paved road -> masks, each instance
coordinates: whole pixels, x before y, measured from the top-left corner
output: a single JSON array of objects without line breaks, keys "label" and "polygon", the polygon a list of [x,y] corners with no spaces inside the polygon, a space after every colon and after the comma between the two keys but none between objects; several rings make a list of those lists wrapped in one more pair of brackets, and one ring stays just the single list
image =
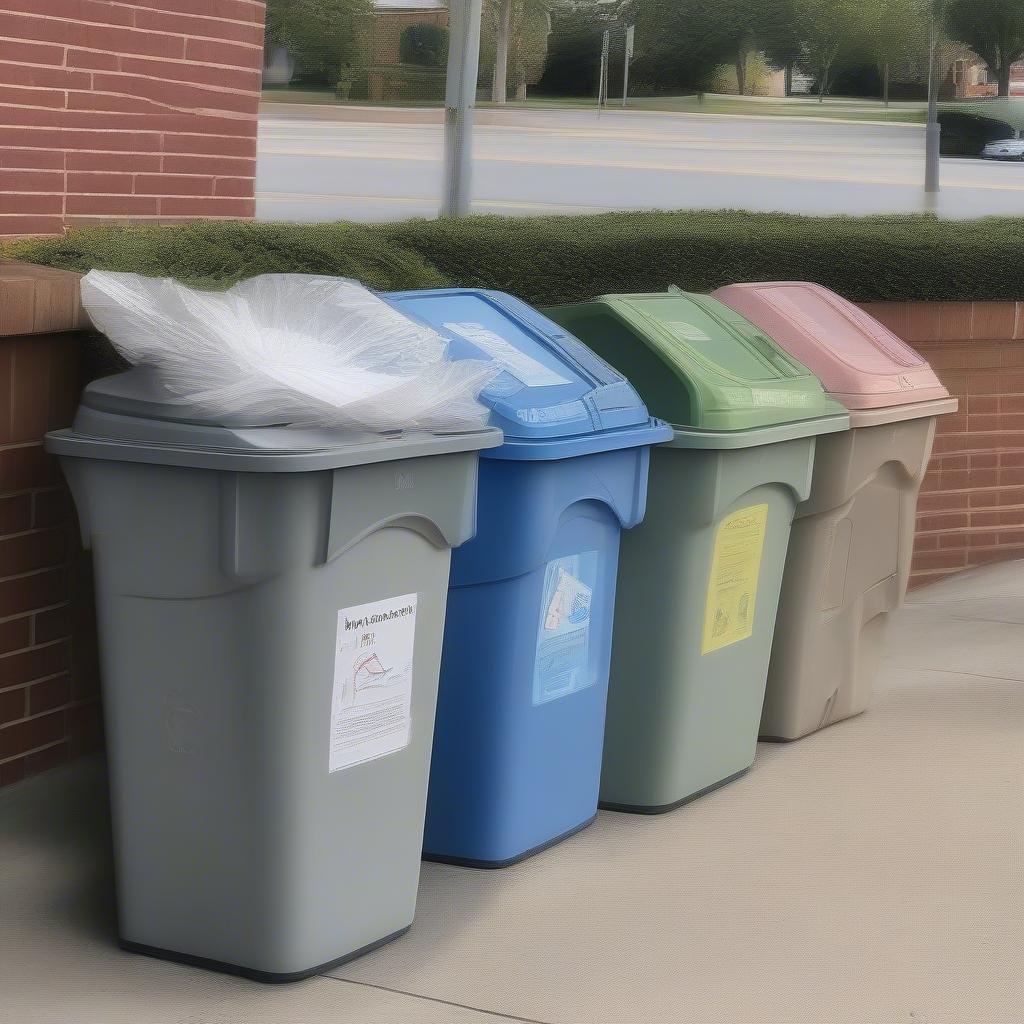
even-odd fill
[{"label": "paved road", "polygon": [[[797,119],[631,112],[541,111],[498,111],[503,123],[478,125],[475,135],[474,210],[481,213],[535,214],[647,208],[739,208],[819,214],[921,211],[924,137],[922,126],[827,122]],[[442,130],[440,124],[314,120],[290,112],[261,117],[256,208],[261,219],[317,221],[345,218],[367,222],[436,215],[441,191]],[[1024,165],[948,159],[942,161],[943,190],[937,211],[951,217],[1024,213]],[[379,117],[401,117],[390,110]],[[377,116],[362,110],[360,118]]]}]

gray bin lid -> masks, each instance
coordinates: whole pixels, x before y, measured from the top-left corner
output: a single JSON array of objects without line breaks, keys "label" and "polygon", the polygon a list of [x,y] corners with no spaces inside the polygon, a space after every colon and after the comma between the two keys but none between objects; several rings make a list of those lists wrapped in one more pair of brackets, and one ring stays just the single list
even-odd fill
[{"label": "gray bin lid", "polygon": [[72,428],[46,434],[45,450],[60,456],[251,472],[298,472],[326,470],[386,461],[494,448],[502,443],[502,431],[491,427],[455,432],[397,431],[393,433],[357,433],[350,430],[294,427],[268,419],[210,418],[163,387],[154,368],[139,366],[128,371],[95,381],[86,386]]}]

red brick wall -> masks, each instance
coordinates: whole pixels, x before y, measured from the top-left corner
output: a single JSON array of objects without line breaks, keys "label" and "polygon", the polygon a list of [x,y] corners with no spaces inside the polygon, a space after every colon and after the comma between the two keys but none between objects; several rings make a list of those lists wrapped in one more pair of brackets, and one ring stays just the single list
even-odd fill
[{"label": "red brick wall", "polygon": [[869,304],[864,306],[928,359],[952,394],[959,398],[959,413],[939,419],[932,458],[919,501],[912,586],[933,581],[958,570],[992,562],[1024,557],[1024,303],[973,303]]},{"label": "red brick wall", "polygon": [[[0,264],[0,786],[101,746],[96,639],[88,561],[80,550],[73,508],[53,459],[41,450],[44,431],[70,423],[83,379],[81,363],[84,321],[77,303],[78,274]],[[940,420],[933,457],[920,499],[913,583],[929,582],[962,568],[1002,559],[1024,558],[1024,303],[885,304],[865,305],[930,360],[961,405],[959,413]]]},{"label": "red brick wall", "polygon": [[0,380],[0,786],[15,781],[100,746],[96,637],[88,562],[81,551],[73,506],[54,459],[41,450],[44,431],[71,423],[82,384],[82,335],[67,329],[84,322],[77,300],[78,275],[5,265],[0,273]]},{"label": "red brick wall", "polygon": [[258,0],[4,0],[0,8],[0,235],[60,233],[66,226],[124,219],[165,222],[200,217],[250,217],[254,211],[256,121],[261,81],[264,4]]}]

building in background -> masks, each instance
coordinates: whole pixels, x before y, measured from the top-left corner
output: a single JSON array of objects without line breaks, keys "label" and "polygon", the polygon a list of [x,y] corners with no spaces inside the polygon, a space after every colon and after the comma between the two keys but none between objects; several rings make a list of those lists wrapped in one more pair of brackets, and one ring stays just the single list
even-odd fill
[{"label": "building in background", "polygon": [[372,101],[423,101],[444,99],[446,65],[442,59],[437,63],[415,63],[404,59],[402,38],[418,31],[425,36],[422,26],[439,30],[438,38],[447,39],[449,12],[446,0],[375,0],[373,13],[362,21],[357,50],[359,67],[353,67],[353,98],[359,98],[362,91],[360,79],[365,74],[365,96]]},{"label": "building in background", "polygon": [[[986,63],[972,53],[954,60],[951,72],[954,96],[959,99],[970,98],[994,97],[998,95],[998,85],[990,74]],[[1024,61],[1012,65],[1010,71],[1010,96],[1024,96]]]}]

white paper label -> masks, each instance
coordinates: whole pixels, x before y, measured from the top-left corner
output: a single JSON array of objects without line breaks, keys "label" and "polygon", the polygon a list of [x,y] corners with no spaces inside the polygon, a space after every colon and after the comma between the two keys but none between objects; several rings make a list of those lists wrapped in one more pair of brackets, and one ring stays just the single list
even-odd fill
[{"label": "white paper label", "polygon": [[686,340],[694,342],[708,342],[712,340],[705,332],[696,326],[687,322],[677,321],[673,321],[668,324],[678,335]]},{"label": "white paper label", "polygon": [[443,325],[447,330],[464,338],[485,352],[501,364],[504,369],[523,384],[532,387],[540,387],[570,384],[570,380],[527,354],[521,352],[502,337],[478,323],[455,323],[447,322]]},{"label": "white paper label", "polygon": [[330,729],[329,771],[333,772],[382,757],[405,748],[410,740],[411,701],[417,594],[410,594],[339,610],[338,617]]}]

